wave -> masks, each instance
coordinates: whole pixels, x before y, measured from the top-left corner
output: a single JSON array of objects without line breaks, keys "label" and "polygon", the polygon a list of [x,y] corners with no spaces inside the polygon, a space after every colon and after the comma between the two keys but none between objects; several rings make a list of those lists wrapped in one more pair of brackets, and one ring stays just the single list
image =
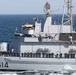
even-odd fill
[{"label": "wave", "polygon": [[19,75],[15,72],[0,72],[0,75]]}]

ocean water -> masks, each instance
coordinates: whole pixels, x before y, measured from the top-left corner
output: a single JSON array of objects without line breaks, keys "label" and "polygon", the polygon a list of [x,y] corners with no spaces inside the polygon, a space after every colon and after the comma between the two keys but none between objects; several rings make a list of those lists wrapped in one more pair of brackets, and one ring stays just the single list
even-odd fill
[{"label": "ocean water", "polygon": [[1,72],[0,75],[40,75],[40,73],[23,73],[11,72]]},{"label": "ocean water", "polygon": [[[46,16],[44,15],[0,15],[0,42],[11,42],[13,39],[15,30],[17,29],[15,28],[19,28],[23,25],[27,23],[33,24],[34,23],[33,18],[37,18],[40,20],[37,22],[41,22],[42,24],[42,28],[43,28]],[[52,15],[52,21],[53,25],[54,23],[61,24],[62,15]],[[73,15],[73,18],[74,30],[76,29],[76,15]]]},{"label": "ocean water", "polygon": [[[34,24],[33,18],[38,18],[38,22],[41,22],[42,24],[42,30],[44,26],[44,24],[46,17],[45,15],[0,15],[0,42],[6,42],[11,43],[13,39],[15,30],[17,29],[15,28],[19,28],[23,25],[27,23]],[[57,24],[61,24],[62,16],[63,15],[52,15],[52,21],[53,25],[55,22]],[[0,75],[40,75],[36,73],[30,73],[20,74],[16,74],[16,72],[9,73],[8,71],[7,73],[6,72],[0,73]],[[73,15],[73,29],[76,30],[76,15]]]},{"label": "ocean water", "polygon": [[45,17],[44,15],[0,15],[0,42],[11,42],[13,40],[15,29],[16,31],[16,27],[19,28],[23,25],[27,23],[33,24],[34,23],[33,18],[37,17],[40,19],[38,20],[42,22],[43,25]]}]

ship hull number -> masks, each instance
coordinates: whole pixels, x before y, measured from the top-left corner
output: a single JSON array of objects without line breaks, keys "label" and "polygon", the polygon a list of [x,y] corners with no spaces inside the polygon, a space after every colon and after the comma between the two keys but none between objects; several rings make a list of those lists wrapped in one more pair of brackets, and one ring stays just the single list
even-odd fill
[{"label": "ship hull number", "polygon": [[8,68],[8,62],[3,63],[5,62],[0,62],[0,68]]}]

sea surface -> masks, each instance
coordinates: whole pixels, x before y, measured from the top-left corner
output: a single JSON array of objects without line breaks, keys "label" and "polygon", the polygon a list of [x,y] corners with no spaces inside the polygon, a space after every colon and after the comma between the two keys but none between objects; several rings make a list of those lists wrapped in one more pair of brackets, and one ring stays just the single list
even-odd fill
[{"label": "sea surface", "polygon": [[[34,24],[34,22],[33,18],[38,18],[38,22],[41,22],[42,24],[42,29],[43,31],[44,24],[46,17],[45,15],[0,15],[0,44],[2,42],[6,42],[11,43],[13,41],[14,33],[16,30],[16,29],[20,29],[22,25],[29,23],[30,24]],[[52,24],[56,24],[54,23],[58,24],[61,24],[62,16],[63,15],[57,14],[59,15],[53,14],[52,17]],[[20,74],[16,74],[14,71],[13,73],[3,72],[5,73],[1,73],[0,75],[38,75],[34,73],[29,74],[31,73]],[[76,15],[73,15],[73,29],[76,30]]]},{"label": "sea surface", "polygon": [[[33,24],[34,24],[34,22],[33,18],[38,18],[38,22],[41,22],[42,24],[42,30],[44,26],[44,24],[46,17],[45,15],[0,15],[0,42],[11,42],[12,41],[14,36],[14,31],[15,33],[16,29],[18,29],[23,25],[28,23]],[[62,16],[63,15],[52,15],[52,23],[55,24],[53,23],[60,24],[61,24]],[[73,15],[73,20],[74,30],[76,30],[76,15]]]}]

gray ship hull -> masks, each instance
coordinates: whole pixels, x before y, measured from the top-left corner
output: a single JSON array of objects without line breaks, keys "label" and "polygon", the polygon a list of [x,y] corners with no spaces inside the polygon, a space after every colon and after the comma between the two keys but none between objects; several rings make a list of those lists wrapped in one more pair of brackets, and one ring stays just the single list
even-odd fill
[{"label": "gray ship hull", "polygon": [[[74,70],[76,70],[76,59],[69,59],[65,58],[67,59],[62,58],[64,59],[54,58],[24,58],[14,57],[16,58],[12,57],[0,57],[0,70],[8,70],[15,71],[13,70],[18,71],[32,70],[41,70],[45,71],[43,70],[50,71],[59,71],[63,69],[63,68],[67,69],[67,68],[69,69],[72,68]],[[71,67],[69,68],[68,67],[69,67]]]}]

